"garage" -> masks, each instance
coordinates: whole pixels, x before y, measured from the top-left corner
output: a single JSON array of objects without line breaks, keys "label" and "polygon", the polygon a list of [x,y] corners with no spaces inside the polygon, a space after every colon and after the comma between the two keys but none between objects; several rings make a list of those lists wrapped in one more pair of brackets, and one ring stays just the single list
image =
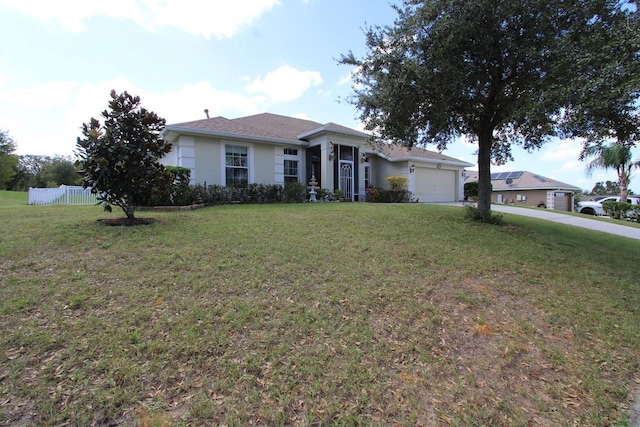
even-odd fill
[{"label": "garage", "polygon": [[571,200],[572,193],[564,192],[554,192],[554,204],[553,209],[565,211],[572,211]]},{"label": "garage", "polygon": [[420,202],[447,202],[456,201],[456,194],[457,182],[456,184],[457,171],[453,170],[449,170],[432,168],[415,168],[415,174],[413,191],[413,198]]}]

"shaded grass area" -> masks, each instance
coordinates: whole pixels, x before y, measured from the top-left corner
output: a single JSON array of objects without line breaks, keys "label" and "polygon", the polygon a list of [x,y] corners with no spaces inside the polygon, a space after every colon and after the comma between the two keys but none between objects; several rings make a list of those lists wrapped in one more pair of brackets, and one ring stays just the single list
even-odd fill
[{"label": "shaded grass area", "polygon": [[464,222],[461,208],[443,206],[336,203],[330,204],[228,206],[192,211],[153,213],[157,223],[138,227],[104,227],[94,221],[105,216],[98,207],[48,207],[0,208],[3,217],[0,250],[0,425],[257,425],[628,425],[628,406],[640,386],[640,296],[637,264],[640,242],[524,217],[504,215],[506,225],[501,227]]}]

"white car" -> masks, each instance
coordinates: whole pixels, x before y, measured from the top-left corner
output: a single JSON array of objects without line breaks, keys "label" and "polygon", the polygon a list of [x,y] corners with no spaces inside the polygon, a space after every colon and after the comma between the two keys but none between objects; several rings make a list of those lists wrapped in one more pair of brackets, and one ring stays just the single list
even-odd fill
[{"label": "white car", "polygon": [[[619,202],[621,197],[607,197],[596,201],[583,201],[578,203],[576,210],[576,212],[584,214],[595,215],[600,216],[607,215],[603,208],[603,203],[608,201]],[[626,202],[636,205],[640,205],[640,197],[628,197]]]}]

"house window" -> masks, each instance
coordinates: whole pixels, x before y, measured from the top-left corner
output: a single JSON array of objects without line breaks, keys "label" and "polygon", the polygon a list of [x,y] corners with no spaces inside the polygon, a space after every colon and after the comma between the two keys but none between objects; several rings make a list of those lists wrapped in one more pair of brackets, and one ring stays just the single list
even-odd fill
[{"label": "house window", "polygon": [[227,186],[248,184],[248,147],[232,146],[226,146],[225,150],[226,178],[226,184]]},{"label": "house window", "polygon": [[293,149],[287,148],[288,149],[284,149],[284,154],[287,155],[296,156],[298,155],[298,151],[297,149]]},{"label": "house window", "polygon": [[371,185],[371,181],[370,166],[365,166],[364,171],[364,180],[365,188],[369,188]]},{"label": "house window", "polygon": [[298,160],[284,160],[284,183],[291,182],[298,182]]}]

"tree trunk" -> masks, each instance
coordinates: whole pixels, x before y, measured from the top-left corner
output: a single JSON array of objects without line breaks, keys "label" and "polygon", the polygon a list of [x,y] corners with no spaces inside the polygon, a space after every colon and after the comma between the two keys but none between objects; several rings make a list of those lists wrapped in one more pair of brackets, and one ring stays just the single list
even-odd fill
[{"label": "tree trunk", "polygon": [[492,130],[479,132],[478,139],[478,143],[479,147],[478,152],[478,214],[483,222],[489,222],[491,217],[491,195],[492,191],[491,178],[491,151],[493,140],[493,134]]},{"label": "tree trunk", "polygon": [[133,201],[133,199],[130,195],[127,199],[126,204],[126,212],[127,219],[131,220],[135,219],[135,217],[134,213],[135,207]]},{"label": "tree trunk", "polygon": [[621,174],[619,171],[619,177],[620,191],[621,189],[620,196],[620,202],[626,202],[628,197],[628,192],[629,176],[623,172]]}]

